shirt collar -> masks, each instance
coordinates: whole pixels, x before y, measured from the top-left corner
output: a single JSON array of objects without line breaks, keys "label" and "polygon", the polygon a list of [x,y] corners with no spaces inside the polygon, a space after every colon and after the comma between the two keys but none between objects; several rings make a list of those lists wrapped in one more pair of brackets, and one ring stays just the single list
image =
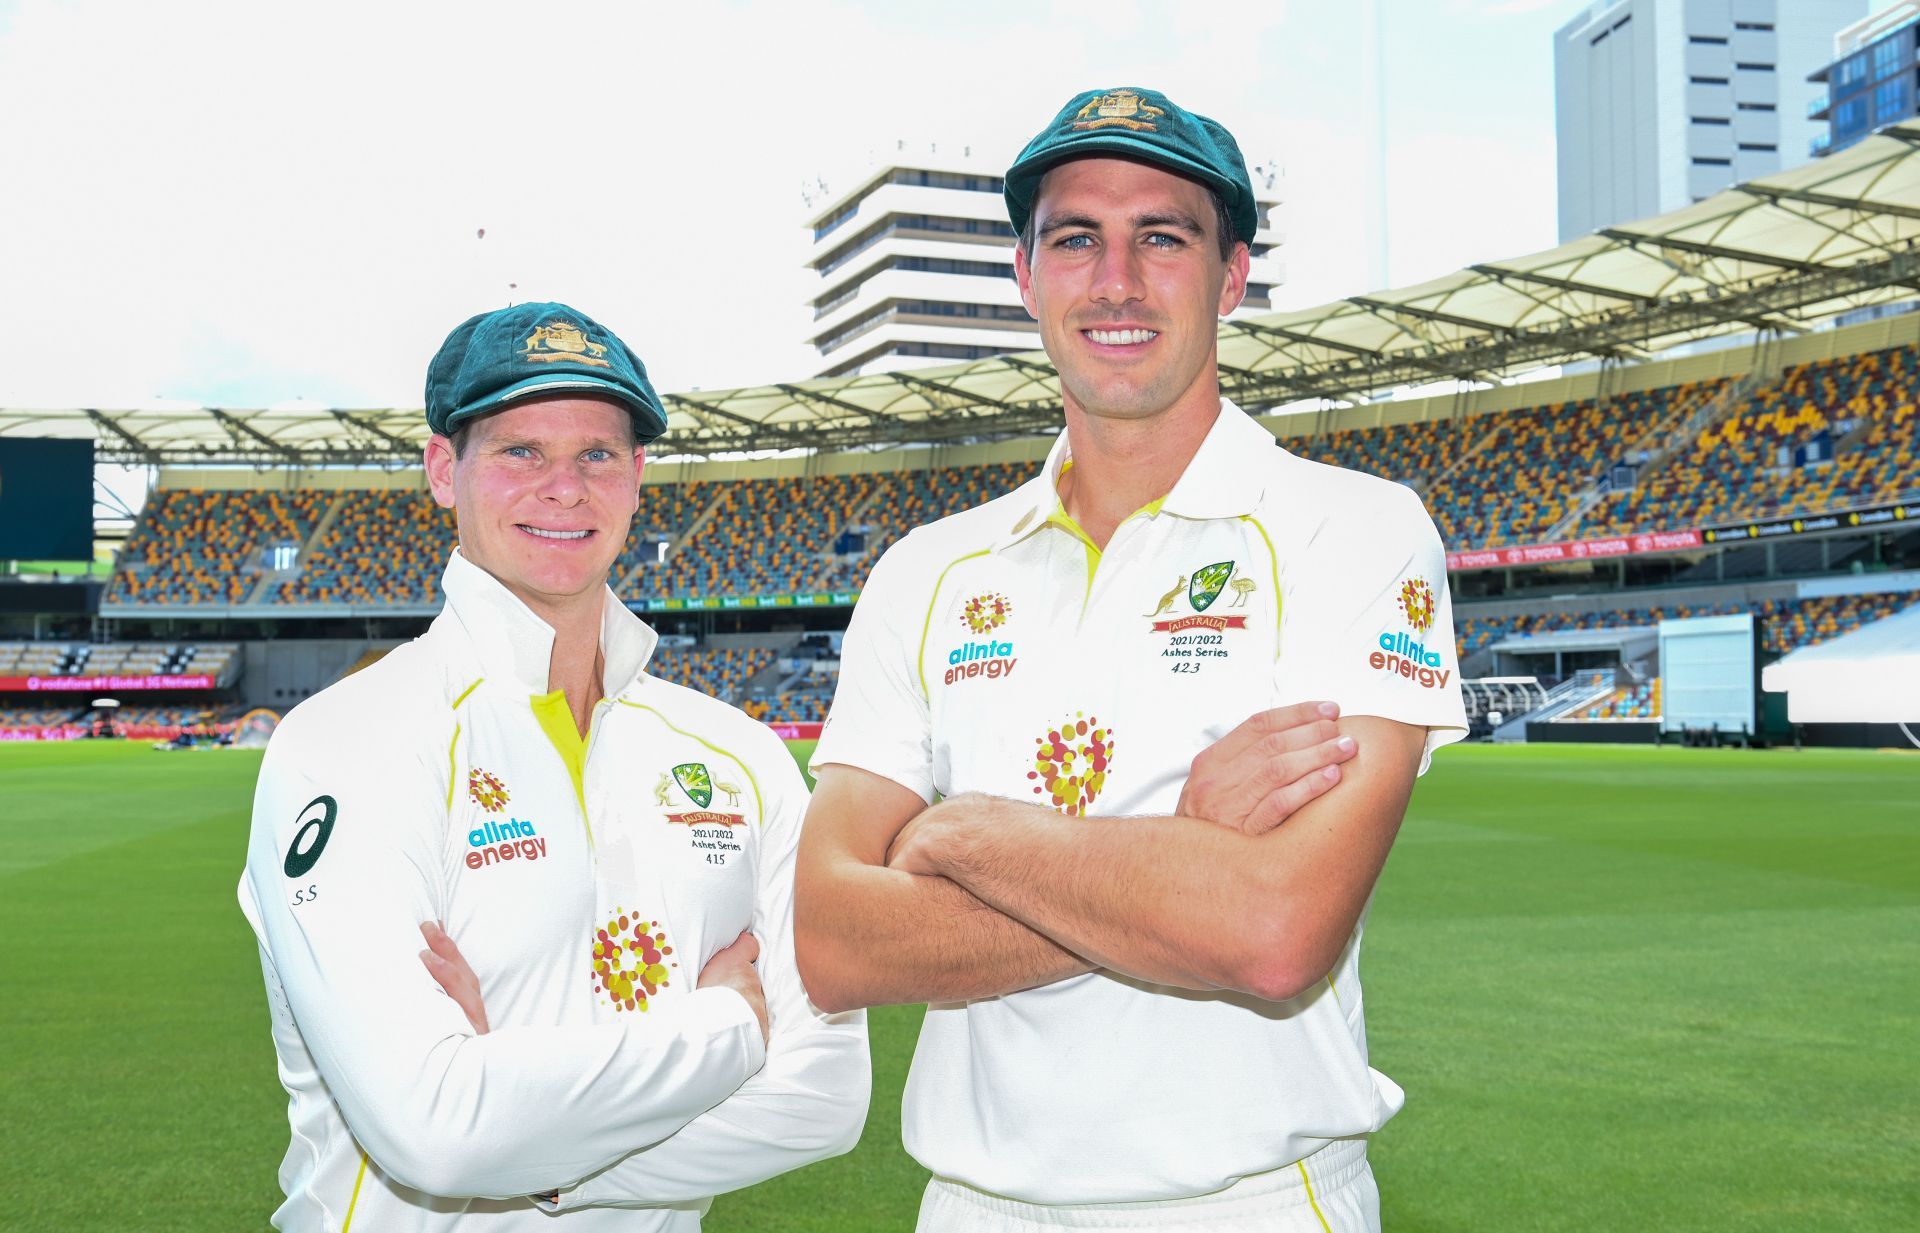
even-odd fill
[{"label": "shirt collar", "polygon": [[[532,696],[550,693],[548,678],[555,631],[495,577],[469,560],[456,547],[441,578],[447,601],[446,609],[473,645],[484,677],[510,679]],[[619,695],[641,675],[657,642],[657,634],[622,604],[610,588],[605,587],[599,643],[604,666],[603,692],[609,698]]]},{"label": "shirt collar", "polygon": [[[1239,517],[1254,512],[1264,492],[1276,441],[1271,433],[1229,400],[1221,398],[1220,413],[1172,490],[1158,502],[1154,513],[1169,513],[1195,519]],[[1071,460],[1069,433],[1063,429],[1058,435],[1039,474],[1011,494],[1010,523],[994,548],[1003,548],[1041,529],[1061,507],[1057,487],[1060,475]]]}]

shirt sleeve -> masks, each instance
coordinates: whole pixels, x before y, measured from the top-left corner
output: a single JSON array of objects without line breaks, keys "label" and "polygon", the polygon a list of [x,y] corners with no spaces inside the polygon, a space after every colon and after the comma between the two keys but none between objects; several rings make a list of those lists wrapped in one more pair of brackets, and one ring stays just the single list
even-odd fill
[{"label": "shirt sleeve", "polygon": [[913,555],[922,548],[920,532],[913,532],[889,549],[872,569],[843,638],[840,675],[831,711],[809,765],[816,777],[823,766],[838,762],[891,779],[931,802],[935,793],[929,701],[921,679],[921,643],[935,583],[912,565]]},{"label": "shirt sleeve", "polygon": [[442,917],[441,841],[447,816],[445,771],[430,764],[418,736],[404,744],[355,724],[315,724],[295,711],[270,743],[257,784],[249,851],[239,897],[286,997],[285,1011],[323,1086],[370,1159],[393,1181],[433,1196],[503,1198],[527,1195],[604,1168],[634,1147],[666,1137],[732,1093],[761,1063],[763,1046],[752,1008],[733,990],[705,990],[618,1023],[547,1028],[505,1027],[479,1037],[421,964],[419,922]]},{"label": "shirt sleeve", "polygon": [[1275,672],[1277,703],[1326,699],[1340,704],[1343,714],[1377,716],[1428,729],[1419,772],[1427,771],[1432,751],[1467,735],[1443,546],[1431,519],[1412,490],[1394,483],[1385,490],[1389,499],[1348,502],[1331,513],[1299,560],[1285,565],[1280,653]]},{"label": "shirt sleeve", "polygon": [[586,1206],[645,1206],[694,1200],[736,1190],[852,1149],[866,1118],[871,1082],[865,1011],[826,1015],[808,1002],[794,959],[792,908],[795,852],[807,800],[806,787],[789,752],[769,735],[767,754],[758,759],[761,782],[771,784],[753,931],[763,947],[758,966],[766,996],[771,1030],[765,1066],[725,1100],[666,1139],[561,1192],[554,1203],[541,1203],[547,1211],[563,1211]]}]

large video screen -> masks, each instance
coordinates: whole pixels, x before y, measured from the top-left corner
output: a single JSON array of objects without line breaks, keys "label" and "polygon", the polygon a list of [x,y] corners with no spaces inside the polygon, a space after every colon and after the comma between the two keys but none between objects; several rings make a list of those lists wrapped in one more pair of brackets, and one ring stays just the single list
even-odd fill
[{"label": "large video screen", "polygon": [[1757,731],[1757,642],[1752,611],[1733,615],[1666,620],[1659,623],[1659,656],[1664,685],[1663,732],[1701,729],[1751,734]]},{"label": "large video screen", "polygon": [[80,440],[0,437],[0,560],[91,561],[93,554],[93,441]]}]

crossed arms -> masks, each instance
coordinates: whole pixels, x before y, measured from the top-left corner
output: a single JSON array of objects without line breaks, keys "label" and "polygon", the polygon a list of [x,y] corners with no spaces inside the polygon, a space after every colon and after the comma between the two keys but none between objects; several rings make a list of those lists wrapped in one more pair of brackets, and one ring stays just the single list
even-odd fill
[{"label": "crossed arms", "polygon": [[1367,902],[1400,825],[1418,768],[1426,729],[1368,715],[1332,719],[1314,702],[1257,714],[1197,758],[1175,816],[1076,820],[1035,805],[965,794],[929,807],[916,792],[882,776],[841,764],[822,767],[800,842],[795,893],[795,953],[812,1001],[825,1010],[904,1002],[953,1002],[998,996],[1102,968],[1161,985],[1238,991],[1282,1001],[1310,989],[1333,968]]}]

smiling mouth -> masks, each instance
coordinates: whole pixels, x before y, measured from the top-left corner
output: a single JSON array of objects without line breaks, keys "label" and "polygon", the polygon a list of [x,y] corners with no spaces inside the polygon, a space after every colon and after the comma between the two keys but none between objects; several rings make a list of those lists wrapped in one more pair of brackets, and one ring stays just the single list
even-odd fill
[{"label": "smiling mouth", "polygon": [[576,541],[587,538],[594,533],[591,529],[575,530],[551,530],[535,527],[525,524],[515,524],[520,530],[536,537],[549,540]]},{"label": "smiling mouth", "polygon": [[1092,341],[1104,345],[1131,345],[1149,342],[1158,337],[1158,331],[1141,328],[1132,329],[1088,329],[1081,332]]}]

